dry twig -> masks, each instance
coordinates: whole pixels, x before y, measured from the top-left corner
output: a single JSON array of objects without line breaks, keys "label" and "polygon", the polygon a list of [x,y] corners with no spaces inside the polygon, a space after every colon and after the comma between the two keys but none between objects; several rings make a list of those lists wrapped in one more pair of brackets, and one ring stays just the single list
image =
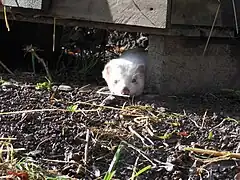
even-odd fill
[{"label": "dry twig", "polygon": [[10,31],[9,22],[8,24],[7,16],[7,12],[6,7],[7,6],[3,5],[4,11],[4,18],[6,26],[8,30],[9,31]]},{"label": "dry twig", "polygon": [[235,25],[237,34],[239,34],[238,23],[236,11],[235,0],[232,0],[233,9],[235,21]]},{"label": "dry twig", "polygon": [[86,136],[86,140],[85,149],[84,158],[85,172],[86,174],[86,172],[87,168],[86,170],[88,155],[89,141],[89,131],[90,133],[89,129],[87,129]]},{"label": "dry twig", "polygon": [[7,67],[1,60],[0,62],[1,66],[9,73],[12,75],[14,75],[14,73],[9,69]]},{"label": "dry twig", "polygon": [[224,151],[219,151],[204,149],[196,148],[192,148],[188,147],[183,150],[188,151],[192,151],[196,153],[202,154],[206,154],[216,156],[227,156],[231,158],[235,158],[240,159],[240,153],[235,153]]},{"label": "dry twig", "polygon": [[207,42],[204,49],[203,54],[204,57],[206,52],[211,36],[215,25],[215,24],[218,16],[221,5],[221,4],[220,0],[219,3],[215,16],[211,29],[208,37]]}]

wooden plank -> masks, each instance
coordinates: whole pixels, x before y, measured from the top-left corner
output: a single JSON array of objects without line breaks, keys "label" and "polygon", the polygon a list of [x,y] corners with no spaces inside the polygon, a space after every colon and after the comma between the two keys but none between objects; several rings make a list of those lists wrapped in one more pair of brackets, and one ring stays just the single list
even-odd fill
[{"label": "wooden plank", "polygon": [[[166,28],[166,21],[167,16],[168,0],[157,0],[159,1],[151,0],[147,1],[143,0],[52,0],[51,7],[48,12],[43,15],[64,19],[69,19],[84,20],[98,22],[110,23],[130,25],[137,26],[149,27],[160,28]],[[42,1],[48,1],[46,0],[17,0],[19,3],[19,7],[29,8],[36,9],[41,9]],[[17,7],[15,0],[6,0],[5,5],[13,7]]]},{"label": "wooden plank", "polygon": [[[205,27],[187,28],[180,26],[173,26],[170,28],[161,29],[149,27],[136,26],[120,24],[109,23],[105,23],[89,21],[69,19],[57,19],[56,21],[56,25],[73,26],[85,27],[94,28],[107,29],[123,31],[128,32],[141,32],[154,35],[177,36],[200,37],[207,37],[209,36],[211,27]],[[36,14],[31,11],[25,12],[23,14],[23,9],[12,9],[10,13],[9,12],[7,17],[9,21],[13,21],[11,20],[17,21],[37,23],[53,24],[54,20],[52,17],[45,16],[41,16]],[[230,29],[214,28],[211,34],[211,37],[223,37],[225,38],[234,37],[234,31]],[[1,7],[0,10],[0,19],[4,19],[3,9]],[[11,26],[10,24],[10,28],[11,30]]]},{"label": "wooden plank", "polygon": [[[20,6],[30,7],[34,5],[29,2],[36,2],[41,1],[43,2],[42,7],[48,1],[48,5],[52,1],[52,5],[50,9],[42,15],[37,12],[37,15],[51,17],[55,17],[59,19],[63,19],[82,20],[94,22],[110,23],[122,25],[129,25],[139,27],[146,27],[160,29],[164,29],[172,25],[202,26],[211,27],[219,4],[218,0],[151,0],[147,1],[143,0],[99,0],[97,1],[89,0],[26,0],[18,0],[19,3],[24,2],[29,4],[22,5]],[[232,0],[228,1],[222,1],[218,17],[215,26],[235,28],[235,22],[233,10]],[[240,22],[240,1],[235,0],[238,22]],[[15,0],[5,0],[5,4],[8,3],[14,5]],[[36,5],[35,8],[39,8]]]},{"label": "wooden plank", "polygon": [[[184,25],[210,26],[212,26],[219,5],[219,1],[217,0],[172,0],[171,15],[171,24]],[[222,27],[235,27],[234,13],[233,9],[232,0],[228,1],[221,1],[221,4],[219,12],[217,18],[215,26]],[[240,20],[240,2],[239,0],[235,0],[236,9],[238,20],[239,22]]]},{"label": "wooden plank", "polygon": [[3,3],[5,6],[16,7],[26,8],[37,9],[41,10],[42,9],[42,5],[43,1],[42,3],[43,0],[3,0]]},{"label": "wooden plank", "polygon": [[147,0],[149,1],[143,0],[52,0],[52,7],[49,13],[54,16],[60,18],[68,18],[82,20],[86,20],[91,21],[108,23],[123,24],[128,25],[159,28],[166,28],[168,0]]}]

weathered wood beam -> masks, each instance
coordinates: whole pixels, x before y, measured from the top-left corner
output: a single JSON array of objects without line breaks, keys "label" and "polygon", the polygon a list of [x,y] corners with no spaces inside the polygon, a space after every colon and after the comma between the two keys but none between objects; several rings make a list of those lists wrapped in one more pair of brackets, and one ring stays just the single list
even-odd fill
[{"label": "weathered wood beam", "polygon": [[[143,0],[94,0],[52,0],[51,4],[51,8],[47,11],[46,15],[51,16],[58,18],[71,19],[93,21],[98,22],[131,25],[141,26],[145,27],[162,28],[166,28],[167,16],[168,0],[147,0],[149,1]],[[41,0],[36,0],[37,5],[33,6],[33,9],[40,9],[41,4]],[[5,4],[17,7],[14,4],[15,0],[6,0]],[[30,7],[29,0],[21,0],[21,2],[26,2],[28,7]]]},{"label": "weathered wood beam", "polygon": [[[217,0],[203,0],[207,4],[202,5],[199,0],[193,0],[190,2],[181,2],[184,0],[161,0],[157,1],[153,0],[149,1],[137,0],[109,0],[101,1],[83,0],[42,0],[43,4],[49,3],[51,1],[51,5],[49,9],[42,11],[32,9],[18,8],[10,8],[8,18],[19,21],[27,21],[39,23],[53,23],[53,17],[57,18],[56,24],[67,25],[80,26],[119,30],[132,32],[144,32],[150,34],[161,35],[205,37],[209,36],[211,28],[218,4]],[[212,35],[212,37],[234,37],[234,24],[233,22],[229,29],[214,28]],[[223,22],[222,18],[232,13],[226,13],[227,6],[225,2],[220,9],[221,17],[219,14],[216,24],[218,27],[222,27],[221,24]],[[199,7],[198,12],[194,10],[195,6]],[[223,11],[225,12],[225,16],[223,16]],[[234,19],[234,17],[229,16],[230,18]],[[25,2],[29,0],[21,0]]]},{"label": "weathered wood beam", "polygon": [[[16,1],[17,1],[20,7],[31,9],[45,10],[43,14],[52,17],[56,17],[60,19],[65,19],[84,20],[96,22],[110,23],[126,25],[148,27],[161,29],[168,28],[172,25],[206,26],[211,27],[213,23],[220,3],[218,0],[147,0],[101,0],[95,1],[91,0],[4,0],[3,3],[8,6],[17,7]],[[234,0],[228,1],[221,1],[221,5],[217,17],[215,25],[217,27],[228,27],[235,28],[235,19],[233,1],[235,6],[237,21],[240,22],[240,1]]]},{"label": "weathered wood beam", "polygon": [[[171,7],[171,20],[171,24],[185,25],[189,25],[194,26],[194,25],[201,26],[212,26],[213,23],[216,15],[216,21],[215,26],[220,27],[235,27],[235,22],[233,1],[234,2],[237,20],[239,25],[240,21],[240,1],[238,0],[221,1],[215,0],[172,0]],[[220,7],[218,13],[217,12],[220,3]]]},{"label": "weathered wood beam", "polygon": [[[76,26],[94,28],[106,29],[123,31],[128,32],[142,32],[144,33],[156,35],[175,36],[204,37],[208,37],[210,33],[210,27],[203,27],[187,28],[183,26],[172,26],[171,28],[167,29],[150,28],[148,27],[136,26],[117,24],[109,23],[105,23],[89,21],[80,20],[68,19],[56,19],[56,25],[71,26]],[[37,15],[34,13],[22,13],[14,11],[15,12],[9,13],[8,14],[8,20],[10,21],[14,20],[15,21],[30,22],[34,23],[53,24],[54,22],[54,18],[52,17]],[[231,29],[227,29],[215,28],[212,33],[211,37],[221,37],[225,38],[234,37],[234,31]],[[4,19],[4,17],[1,8],[0,11],[0,19]]]},{"label": "weathered wood beam", "polygon": [[26,8],[37,9],[41,9],[42,7],[42,0],[4,0],[3,3],[4,5],[14,7],[21,7]]}]

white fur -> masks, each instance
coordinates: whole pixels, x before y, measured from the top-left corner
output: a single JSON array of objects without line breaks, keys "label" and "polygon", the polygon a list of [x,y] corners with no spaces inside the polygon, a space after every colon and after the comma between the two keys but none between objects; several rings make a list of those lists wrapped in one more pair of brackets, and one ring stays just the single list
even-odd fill
[{"label": "white fur", "polygon": [[[133,49],[127,51],[123,53],[123,55],[116,59],[113,59],[106,64],[103,71],[102,72],[102,76],[105,80],[111,93],[118,95],[121,95],[124,87],[128,88],[130,92],[129,95],[132,96],[137,96],[142,94],[144,89],[145,81],[145,74],[147,59],[147,52],[144,51],[140,49]],[[137,82],[132,82],[133,79],[137,80],[135,81]]]}]

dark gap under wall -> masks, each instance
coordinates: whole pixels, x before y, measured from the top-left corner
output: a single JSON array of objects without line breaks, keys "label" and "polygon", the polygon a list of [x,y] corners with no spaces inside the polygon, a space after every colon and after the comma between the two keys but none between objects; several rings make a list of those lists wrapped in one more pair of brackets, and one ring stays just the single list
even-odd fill
[{"label": "dark gap under wall", "polygon": [[[12,71],[29,72],[33,72],[32,56],[29,52],[24,58],[25,53],[24,49],[28,45],[32,45],[40,49],[42,51],[37,51],[37,55],[43,59],[47,64],[52,75],[55,80],[64,81],[72,80],[87,81],[103,81],[101,72],[106,62],[116,56],[111,52],[117,47],[124,47],[133,48],[137,46],[146,48],[148,45],[148,35],[135,32],[130,33],[111,30],[104,30],[92,28],[56,26],[55,41],[55,51],[53,52],[53,24],[45,24],[25,22],[15,21],[9,20],[10,30],[8,33],[4,20],[0,20],[1,25],[0,26],[1,30],[0,37],[0,60]],[[35,67],[36,73],[46,73],[42,63],[39,63],[37,59],[35,59]],[[0,65],[0,73],[6,72]],[[68,49],[66,50],[62,51],[62,46]]]},{"label": "dark gap under wall", "polygon": [[[37,47],[43,50],[43,51],[38,52],[38,55],[48,62],[49,68],[54,68],[54,62],[57,58],[60,52],[59,39],[60,32],[62,27],[58,26],[56,28],[56,33],[55,52],[52,51],[53,43],[52,37],[53,35],[53,25],[47,24],[40,24],[34,23],[13,21],[9,20],[10,31],[8,33],[4,20],[0,20],[0,26],[1,30],[0,37],[0,60],[8,67],[13,71],[15,70],[28,71],[32,71],[32,65],[31,56],[29,53],[25,58],[24,55],[25,54],[24,49],[26,45],[32,45]],[[36,63],[36,71],[43,70],[41,64]]]}]

